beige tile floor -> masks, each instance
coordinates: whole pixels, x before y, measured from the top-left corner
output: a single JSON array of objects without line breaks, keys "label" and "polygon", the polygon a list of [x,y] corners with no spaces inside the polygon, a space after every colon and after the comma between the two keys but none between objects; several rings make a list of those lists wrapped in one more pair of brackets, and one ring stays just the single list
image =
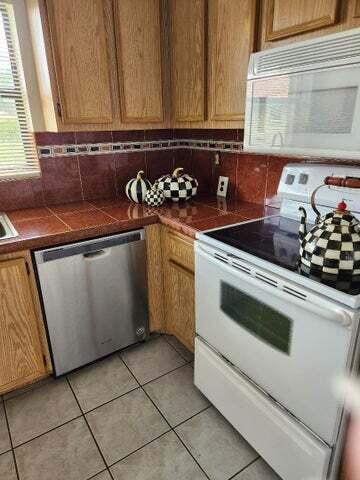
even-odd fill
[{"label": "beige tile floor", "polygon": [[47,381],[5,396],[0,402],[0,480],[241,480],[280,480],[270,468],[195,387],[193,383],[193,356],[174,337],[161,336],[83,368],[60,379]]}]

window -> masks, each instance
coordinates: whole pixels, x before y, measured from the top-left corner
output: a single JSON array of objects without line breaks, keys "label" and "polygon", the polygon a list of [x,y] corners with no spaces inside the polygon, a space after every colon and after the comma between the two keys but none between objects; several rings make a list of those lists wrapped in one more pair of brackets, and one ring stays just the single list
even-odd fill
[{"label": "window", "polygon": [[269,306],[237,289],[225,282],[221,282],[221,310],[239,325],[246,329],[250,333],[269,345],[283,353],[290,355],[292,330],[292,320],[288,317]]},{"label": "window", "polygon": [[20,54],[13,7],[10,3],[0,1],[0,180],[5,180],[27,178],[41,175],[34,137],[32,130],[32,125]]}]

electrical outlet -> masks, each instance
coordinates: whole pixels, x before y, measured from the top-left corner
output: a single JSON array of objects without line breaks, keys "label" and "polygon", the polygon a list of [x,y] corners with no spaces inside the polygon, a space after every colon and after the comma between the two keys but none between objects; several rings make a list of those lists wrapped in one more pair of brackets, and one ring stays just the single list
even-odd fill
[{"label": "electrical outlet", "polygon": [[220,176],[219,175],[218,183],[217,196],[224,197],[226,197],[228,188],[229,178],[230,177]]}]

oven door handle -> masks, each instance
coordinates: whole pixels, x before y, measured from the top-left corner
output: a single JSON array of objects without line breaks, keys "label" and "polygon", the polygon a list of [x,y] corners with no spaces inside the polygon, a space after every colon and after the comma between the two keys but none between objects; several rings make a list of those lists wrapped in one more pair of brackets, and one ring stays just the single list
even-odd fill
[{"label": "oven door handle", "polygon": [[[292,304],[294,304],[298,307],[310,311],[316,315],[333,322],[343,327],[350,328],[353,322],[351,317],[347,311],[335,306],[332,302],[328,302],[320,297],[316,297],[316,305],[308,296],[306,299],[302,299],[290,294],[278,287],[269,284],[264,280],[259,279],[251,274],[245,273],[230,264],[229,264],[217,259],[200,249],[196,249],[196,254],[201,256],[218,267],[227,271],[241,280],[258,288],[264,290],[274,296],[286,301],[291,300]],[[227,255],[221,255],[224,257]]]}]

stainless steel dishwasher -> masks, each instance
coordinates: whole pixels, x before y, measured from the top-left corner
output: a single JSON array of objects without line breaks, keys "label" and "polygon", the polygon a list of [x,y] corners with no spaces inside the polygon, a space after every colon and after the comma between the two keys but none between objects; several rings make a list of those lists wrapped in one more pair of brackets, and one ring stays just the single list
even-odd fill
[{"label": "stainless steel dishwasher", "polygon": [[39,250],[34,252],[46,320],[56,376],[61,375],[138,341],[146,337],[148,332],[147,277],[145,233],[142,229],[135,231],[43,250]]}]

